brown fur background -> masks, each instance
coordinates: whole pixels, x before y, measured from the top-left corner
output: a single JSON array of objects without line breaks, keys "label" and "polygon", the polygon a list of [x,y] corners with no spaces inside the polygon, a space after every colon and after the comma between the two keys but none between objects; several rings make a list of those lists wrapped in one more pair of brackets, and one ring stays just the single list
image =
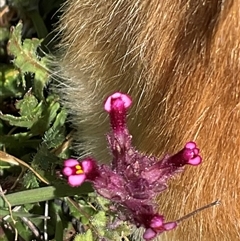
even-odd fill
[{"label": "brown fur background", "polygon": [[133,106],[128,120],[135,146],[143,152],[160,156],[180,150],[187,141],[192,140],[196,141],[203,157],[203,163],[197,167],[187,167],[185,172],[171,182],[168,191],[159,197],[159,210],[170,220],[174,220],[202,206],[218,199],[222,204],[204,211],[181,223],[177,229],[163,234],[159,240],[176,241],[240,241],[240,207],[239,203],[240,189],[240,104],[240,78],[240,0],[167,0],[68,0],[60,25],[63,38],[61,44],[62,54],[60,72],[66,79],[62,84],[62,96],[73,117],[72,123],[77,127],[76,139],[85,142],[77,148],[86,150],[85,154],[91,154],[103,161],[108,161],[105,134],[108,129],[108,119],[102,108],[103,102],[107,95],[116,91],[128,92],[134,98]]}]

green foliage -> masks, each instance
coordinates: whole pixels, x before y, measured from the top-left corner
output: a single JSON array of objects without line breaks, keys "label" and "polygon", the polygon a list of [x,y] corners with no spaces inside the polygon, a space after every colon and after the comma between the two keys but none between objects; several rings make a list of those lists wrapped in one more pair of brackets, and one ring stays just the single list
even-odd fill
[{"label": "green foliage", "polygon": [[1,85],[0,92],[0,100],[1,102],[5,99],[9,97],[20,97],[22,96],[24,92],[24,88],[21,85],[21,78],[20,74],[18,70],[13,67],[15,66],[10,65],[2,64],[4,65],[0,65],[0,81]]},{"label": "green foliage", "polygon": [[83,234],[79,234],[75,236],[74,241],[93,241],[93,236],[91,230],[89,230],[91,229],[87,230],[87,232]]},{"label": "green foliage", "polygon": [[[47,89],[46,85],[50,80],[48,66],[48,58],[41,49],[45,48],[42,38],[29,37],[29,32],[34,33],[34,27],[39,37],[48,35],[43,21],[52,10],[52,7],[60,6],[60,1],[56,1],[52,6],[48,4],[42,8],[46,11],[43,19],[40,15],[38,1],[11,1],[12,6],[19,10],[19,16],[30,17],[35,26],[30,29],[20,21],[16,26],[0,28],[0,135],[0,218],[5,217],[6,222],[14,228],[10,230],[4,230],[4,240],[14,240],[15,229],[23,241],[36,239],[34,232],[31,227],[35,225],[42,231],[44,213],[46,209],[45,204],[48,199],[49,205],[47,209],[51,218],[47,223],[47,234],[59,241],[67,239],[64,229],[72,226],[62,208],[54,203],[55,198],[61,199],[79,194],[92,192],[91,186],[87,184],[75,189],[67,185],[66,181],[61,180],[58,176],[62,163],[62,157],[68,158],[70,142],[65,137],[70,134],[66,131],[67,112],[59,105],[59,97]],[[3,231],[0,225],[0,233]],[[11,213],[9,208],[14,209]]]},{"label": "green foliage", "polygon": [[35,175],[31,172],[26,172],[23,178],[22,182],[23,186],[27,189],[30,189],[39,187],[39,183]]},{"label": "green foliage", "polygon": [[35,93],[38,98],[43,99],[43,91],[44,87],[48,80],[48,76],[47,63],[48,62],[46,57],[40,57],[37,53],[37,48],[41,45],[41,40],[37,39],[26,39],[22,42],[21,35],[22,37],[22,23],[19,23],[12,31],[8,45],[9,54],[10,52],[14,57],[13,63],[20,71],[24,86],[25,84],[25,77],[26,73],[34,74],[33,86]]}]

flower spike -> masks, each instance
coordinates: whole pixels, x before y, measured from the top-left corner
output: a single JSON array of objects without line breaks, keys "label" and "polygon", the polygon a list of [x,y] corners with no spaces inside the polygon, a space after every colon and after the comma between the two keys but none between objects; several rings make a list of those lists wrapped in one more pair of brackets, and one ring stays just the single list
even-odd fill
[{"label": "flower spike", "polygon": [[167,187],[167,181],[176,174],[183,170],[184,165],[191,165],[195,166],[200,164],[202,160],[196,143],[192,142],[188,142],[181,151],[171,156],[167,155],[161,159],[151,156],[146,156],[137,151],[132,145],[130,135],[127,127],[126,120],[127,110],[130,106],[132,102],[131,98],[127,95],[119,92],[116,92],[108,97],[104,104],[104,108],[109,115],[111,126],[111,131],[107,136],[108,144],[112,153],[112,161],[110,165],[103,164],[99,164],[90,157],[80,162],[74,159],[67,160],[64,164],[63,174],[68,177],[68,181],[71,186],[79,186],[86,180],[91,182],[98,193],[112,202],[122,220],[126,220],[139,227],[144,227],[145,231],[143,237],[146,241],[151,240],[161,233],[175,228],[178,222],[164,222],[164,217],[157,212],[156,196],[163,192]]}]

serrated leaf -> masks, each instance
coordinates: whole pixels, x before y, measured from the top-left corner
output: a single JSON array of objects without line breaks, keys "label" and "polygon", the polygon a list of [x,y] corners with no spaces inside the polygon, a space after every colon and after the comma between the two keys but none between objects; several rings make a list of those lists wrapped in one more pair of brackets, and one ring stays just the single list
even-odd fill
[{"label": "serrated leaf", "polygon": [[36,39],[25,39],[22,43],[21,33],[22,35],[22,23],[19,23],[14,29],[13,27],[8,45],[8,49],[9,53],[15,56],[13,61],[14,65],[19,68],[22,72],[23,79],[25,73],[32,73],[35,75],[33,84],[35,93],[38,98],[44,99],[43,92],[44,87],[48,80],[49,76],[47,66],[47,58],[45,57],[40,58],[37,54],[37,49],[40,45],[42,40]]},{"label": "serrated leaf", "polygon": [[37,135],[43,135],[45,131],[49,129],[51,124],[56,117],[60,107],[60,103],[56,102],[56,97],[54,96],[49,96],[46,101],[41,101],[37,106],[37,99],[30,93],[26,93],[22,101],[21,99],[17,105],[17,106],[21,110],[18,112],[22,115],[19,117],[7,114],[6,115],[0,114],[0,119],[10,122],[8,123],[13,126],[23,127],[27,128],[31,130],[31,134],[32,136]]},{"label": "serrated leaf", "polygon": [[35,175],[31,172],[27,172],[27,174],[26,172],[23,178],[23,184],[26,189],[31,189],[39,187],[39,184]]},{"label": "serrated leaf", "polygon": [[24,91],[24,89],[22,85],[21,86],[21,81],[20,72],[11,65],[3,65],[1,66],[0,67],[0,87],[1,85],[0,92],[0,101],[2,101],[6,98],[11,97],[21,97]]},{"label": "serrated leaf", "polygon": [[82,234],[79,234],[75,236],[74,241],[93,241],[93,237],[92,233],[90,229],[88,229],[86,233]]},{"label": "serrated leaf", "polygon": [[104,211],[99,211],[98,213],[94,215],[93,219],[91,221],[94,226],[98,227],[102,227],[106,228],[107,219],[106,214]]},{"label": "serrated leaf", "polygon": [[98,195],[94,198],[96,198],[98,204],[101,208],[101,209],[105,211],[105,212],[109,210],[109,207],[110,201],[103,197],[99,195]]},{"label": "serrated leaf", "polygon": [[20,117],[13,116],[8,114],[4,115],[0,115],[1,119],[9,122],[9,124],[13,126],[24,127],[29,129],[33,126],[35,122],[37,122],[42,114],[42,103],[38,104],[38,102],[36,98],[29,92],[25,94],[23,99],[19,101],[16,105],[16,107],[20,109],[19,111]]},{"label": "serrated leaf", "polygon": [[83,210],[83,212],[81,214],[81,222],[84,226],[85,225],[89,224],[90,220],[89,217],[90,217],[94,216],[94,218],[96,213],[95,210],[91,207],[85,206],[87,207],[82,208]]},{"label": "serrated leaf", "polygon": [[33,159],[32,164],[43,170],[48,170],[51,164],[52,165],[54,163],[58,163],[59,161],[58,157],[57,157],[52,153],[50,151],[45,143],[43,143],[39,148],[36,154]]},{"label": "serrated leaf", "polygon": [[49,130],[47,130],[44,136],[44,141],[50,150],[50,148],[55,148],[59,146],[64,142],[65,138],[65,128],[64,124],[67,116],[67,114],[65,110],[61,110],[60,113],[58,113],[56,118],[52,126]]},{"label": "serrated leaf", "polygon": [[99,211],[98,213],[94,215],[91,221],[92,225],[96,227],[98,231],[98,233],[102,236],[104,236],[106,229],[107,223],[107,219],[106,215],[104,211]]},{"label": "serrated leaf", "polygon": [[27,93],[26,93],[23,99],[17,102],[16,107],[18,110],[19,108],[19,114],[22,116],[31,116],[33,114],[33,110],[37,107],[38,103],[38,101],[34,95],[30,92],[29,92]]},{"label": "serrated leaf", "polygon": [[33,125],[39,115],[35,116],[35,115],[28,116],[16,117],[12,115],[7,114],[5,115],[0,115],[0,118],[3,120],[8,121],[10,125],[14,126],[23,127],[30,129]]},{"label": "serrated leaf", "polygon": [[44,142],[47,144],[48,148],[56,148],[62,144],[64,142],[65,138],[65,128],[64,126],[59,129],[55,130],[54,128],[51,128],[45,133],[44,138]]},{"label": "serrated leaf", "polygon": [[34,135],[39,135],[37,134],[43,135],[45,131],[49,129],[51,124],[56,117],[60,107],[60,105],[56,100],[55,96],[49,96],[46,100],[45,102],[41,102],[41,103],[39,106],[40,109],[41,107],[41,112],[42,114],[40,118],[38,118],[37,122],[35,122],[31,129],[31,133]]},{"label": "serrated leaf", "polygon": [[[70,215],[71,215],[76,218],[78,219],[82,218],[84,214],[81,212],[79,212],[79,209],[68,200],[69,209]],[[83,209],[83,206],[81,206],[81,209]],[[84,224],[89,223],[89,219],[88,222],[87,222]]]}]

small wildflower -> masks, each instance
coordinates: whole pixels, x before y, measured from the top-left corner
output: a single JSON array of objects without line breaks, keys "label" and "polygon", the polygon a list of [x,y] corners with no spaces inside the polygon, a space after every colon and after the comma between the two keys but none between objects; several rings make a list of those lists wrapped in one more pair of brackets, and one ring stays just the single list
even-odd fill
[{"label": "small wildflower", "polygon": [[70,186],[80,186],[87,178],[89,179],[97,174],[94,170],[95,168],[95,162],[94,160],[89,158],[89,159],[84,160],[81,162],[76,161],[78,160],[73,159],[69,159],[64,162],[64,165],[63,174],[68,177],[68,182]]},{"label": "small wildflower", "polygon": [[112,160],[111,165],[97,164],[92,158],[88,158],[80,162],[74,159],[67,160],[64,164],[63,174],[68,177],[68,181],[71,186],[79,186],[86,180],[92,182],[95,189],[100,195],[112,201],[122,220],[126,220],[139,227],[144,227],[145,231],[142,237],[146,240],[151,240],[161,233],[173,229],[177,226],[177,222],[164,222],[164,216],[157,213],[157,206],[155,202],[156,196],[167,188],[167,181],[173,176],[183,170],[184,165],[199,165],[202,160],[199,154],[199,150],[194,142],[188,142],[181,151],[171,156],[167,155],[163,158],[159,159],[153,156],[148,157],[138,152],[131,144],[131,138],[126,123],[127,109],[131,106],[132,100],[128,95],[117,92],[107,98],[104,107],[109,114],[111,125],[111,132],[106,136],[112,153]]},{"label": "small wildflower", "polygon": [[175,222],[164,223],[164,217],[161,215],[156,214],[150,221],[149,226],[149,228],[147,228],[143,235],[143,238],[146,240],[150,240],[156,237],[156,235],[161,233],[165,231],[168,231],[174,229],[177,225],[177,223]]}]

